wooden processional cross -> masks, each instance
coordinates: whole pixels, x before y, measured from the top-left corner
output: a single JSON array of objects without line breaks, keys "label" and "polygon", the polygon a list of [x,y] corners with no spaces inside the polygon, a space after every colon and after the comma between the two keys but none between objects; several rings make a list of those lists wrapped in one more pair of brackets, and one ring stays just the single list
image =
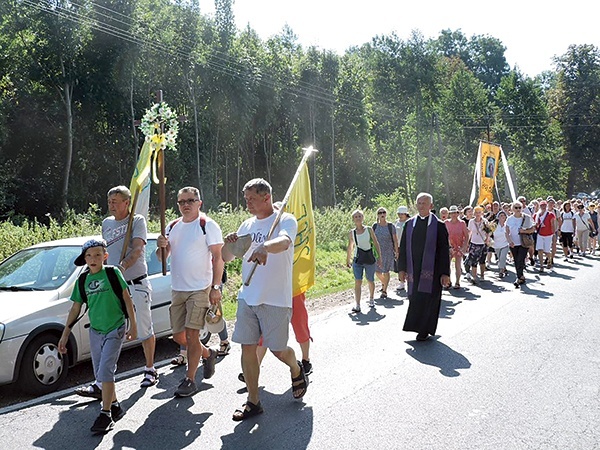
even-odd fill
[{"label": "wooden processional cross", "polygon": [[[164,150],[161,148],[157,148],[155,158],[156,158],[157,176],[159,183],[159,200],[160,220],[161,234],[165,236],[166,222],[165,216],[166,204],[165,166],[164,159]],[[133,193],[133,201],[132,201],[127,230],[124,243],[128,243],[131,237],[133,221],[138,198],[140,194],[138,185],[137,191]],[[167,271],[166,250],[161,247],[162,274],[166,275]],[[161,89],[156,92],[156,103],[163,103],[163,93]],[[128,245],[124,244],[121,256],[121,261],[125,256]],[[134,120],[134,126],[139,126],[142,122],[139,120]],[[178,118],[182,123],[186,119],[183,115]],[[161,123],[161,134],[164,134],[164,127]]]}]

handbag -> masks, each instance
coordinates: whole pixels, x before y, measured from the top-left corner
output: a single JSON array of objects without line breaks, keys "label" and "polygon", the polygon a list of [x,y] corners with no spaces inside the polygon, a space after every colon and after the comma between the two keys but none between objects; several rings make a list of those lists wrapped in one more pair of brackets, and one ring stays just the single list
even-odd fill
[{"label": "handbag", "polygon": [[[521,244],[523,247],[530,248],[534,247],[535,243],[535,242],[532,235],[530,234],[520,234],[521,240]],[[525,220],[524,216],[521,224],[521,228],[523,225]]]},{"label": "handbag", "polygon": [[583,222],[584,226],[585,226],[589,233],[589,237],[592,238],[593,238],[598,235],[597,231],[593,231],[589,228],[585,222]]},{"label": "handbag", "polygon": [[[373,248],[366,250],[361,249],[358,245],[357,235],[356,234],[356,230],[353,230],[353,233],[356,246],[356,255],[353,261],[357,264],[364,265],[370,265],[375,264],[376,260],[373,252]],[[368,228],[366,231],[368,232]]]},{"label": "handbag", "polygon": [[355,263],[362,265],[371,265],[375,263],[376,261],[375,257],[372,250],[373,249],[365,250],[357,247],[357,255],[355,258]]}]

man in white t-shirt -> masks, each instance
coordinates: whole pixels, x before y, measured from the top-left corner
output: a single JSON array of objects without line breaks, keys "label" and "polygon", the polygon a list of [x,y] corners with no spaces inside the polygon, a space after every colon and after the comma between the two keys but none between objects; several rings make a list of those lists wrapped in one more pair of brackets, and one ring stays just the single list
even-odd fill
[{"label": "man in white t-shirt", "polygon": [[[278,216],[273,207],[272,200],[272,188],[266,180],[258,178],[249,181],[242,189],[248,210],[254,216],[242,223],[236,233],[231,233],[225,237],[226,244],[223,249],[223,259],[227,262],[235,258],[228,245],[237,241],[238,236],[249,235],[253,242],[242,258],[242,277],[244,282],[238,294],[238,305],[235,329],[231,340],[242,344],[242,369],[248,392],[247,400],[242,407],[234,412],[233,420],[240,421],[263,412],[259,397],[258,383],[260,367],[256,351],[261,334],[263,338],[263,346],[267,348],[280,360],[289,366],[292,380],[292,391],[294,398],[298,399],[303,397],[307,389],[308,381],[302,365],[296,358],[294,350],[288,346],[289,327],[292,311],[292,274],[295,236],[297,232],[297,223],[293,214],[281,213],[279,222],[275,225],[273,233],[269,233]],[[252,279],[248,277],[255,267]]]},{"label": "man in white t-shirt", "polygon": [[198,391],[195,381],[195,377],[200,358],[203,358],[203,377],[208,380],[214,374],[217,351],[206,347],[199,340],[200,331],[204,326],[206,313],[210,306],[218,304],[221,300],[221,282],[224,265],[221,254],[223,243],[221,230],[218,224],[200,211],[202,203],[198,189],[191,187],[185,187],[178,192],[177,201],[182,217],[170,223],[165,230],[166,236],[160,236],[157,240],[157,256],[161,260],[161,247],[166,250],[165,255],[171,257],[172,302],[170,308],[170,317],[174,340],[179,344],[187,346],[187,358],[188,362],[186,377],[175,392],[176,397],[189,397]]}]

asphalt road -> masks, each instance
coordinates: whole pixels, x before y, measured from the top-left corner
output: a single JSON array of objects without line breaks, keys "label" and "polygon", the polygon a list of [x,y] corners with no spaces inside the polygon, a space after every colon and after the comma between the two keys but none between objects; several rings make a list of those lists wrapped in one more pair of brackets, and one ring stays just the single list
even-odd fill
[{"label": "asphalt road", "polygon": [[375,308],[357,316],[348,314],[351,304],[311,317],[314,373],[304,401],[293,401],[290,389],[289,371],[270,354],[264,361],[261,374],[261,395],[265,414],[241,423],[231,421],[231,413],[245,400],[243,385],[238,380],[240,348],[235,345],[231,354],[220,361],[213,379],[198,381],[201,391],[192,398],[178,399],[171,396],[184,373],[182,368],[173,370],[163,365],[159,385],[144,391],[138,388],[138,376],[126,376],[116,385],[127,414],[106,436],[92,436],[88,430],[98,413],[99,403],[81,400],[67,391],[34,403],[0,409],[0,448],[91,449],[178,449],[183,448],[232,449],[600,449],[600,356],[598,279],[600,258],[591,257],[572,263],[559,262],[555,271],[545,275],[529,270],[527,284],[519,290],[512,286],[513,277],[485,282],[480,285],[445,293],[437,337],[427,342],[416,342],[414,334],[401,331],[406,309],[406,298],[379,300]]}]

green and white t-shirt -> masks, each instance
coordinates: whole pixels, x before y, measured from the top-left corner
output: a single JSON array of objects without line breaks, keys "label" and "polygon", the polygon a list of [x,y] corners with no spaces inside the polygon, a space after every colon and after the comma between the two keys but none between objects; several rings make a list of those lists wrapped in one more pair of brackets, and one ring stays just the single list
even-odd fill
[{"label": "green and white t-shirt", "polygon": [[[125,317],[121,306],[121,302],[119,298],[114,292],[107,277],[104,266],[97,274],[87,273],[84,289],[88,298],[88,313],[91,327],[96,331],[102,334],[106,334],[122,326],[125,322]],[[79,290],[77,281],[70,298],[74,302],[83,303]],[[119,270],[115,270],[116,273],[123,290],[127,289],[127,284]]]}]

